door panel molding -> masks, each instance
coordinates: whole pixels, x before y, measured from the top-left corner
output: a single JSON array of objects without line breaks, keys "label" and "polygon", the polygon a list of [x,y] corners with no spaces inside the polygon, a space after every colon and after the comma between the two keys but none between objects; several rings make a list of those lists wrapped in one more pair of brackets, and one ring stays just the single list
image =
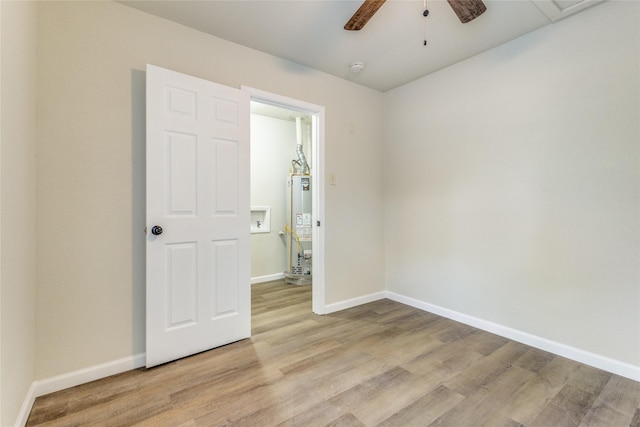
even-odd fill
[{"label": "door panel molding", "polygon": [[150,367],[249,337],[251,333],[249,211],[250,126],[249,95],[244,91],[154,66],[147,65],[147,164],[146,171],[147,229],[151,231],[156,224],[163,229],[146,235],[146,366]]}]

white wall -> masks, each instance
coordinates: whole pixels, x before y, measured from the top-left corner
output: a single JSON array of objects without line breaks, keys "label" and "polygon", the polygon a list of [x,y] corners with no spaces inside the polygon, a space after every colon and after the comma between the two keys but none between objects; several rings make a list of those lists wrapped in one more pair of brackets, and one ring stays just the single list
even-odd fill
[{"label": "white wall", "polygon": [[[149,63],[235,87],[243,85],[326,107],[326,168],[338,175],[338,185],[326,188],[326,303],[332,303],[384,290],[384,272],[382,222],[382,96],[379,92],[246,48],[112,2],[39,2],[39,87],[38,224],[37,379],[42,379],[144,352],[144,67]],[[367,161],[355,162],[351,160],[365,151]],[[349,133],[349,122],[353,122],[356,133]],[[351,195],[357,191],[357,202]]]},{"label": "white wall", "polygon": [[267,233],[255,233],[251,235],[251,278],[282,274],[288,267],[286,243],[285,239],[278,235],[278,231],[283,231],[286,220],[286,189],[285,185],[291,164],[291,160],[296,158],[296,128],[295,122],[252,114],[251,119],[251,206],[269,206],[271,210],[271,231]]},{"label": "white wall", "polygon": [[2,209],[0,217],[0,329],[0,425],[9,426],[15,423],[25,396],[35,377],[36,221],[36,57],[37,11],[36,4],[31,2],[0,2],[0,34],[2,54],[0,108],[2,115],[0,131],[0,205]]},{"label": "white wall", "polygon": [[640,190],[640,98],[640,3],[610,1],[385,94],[385,197],[386,279],[388,290],[417,300],[505,326],[629,365],[640,366]]}]

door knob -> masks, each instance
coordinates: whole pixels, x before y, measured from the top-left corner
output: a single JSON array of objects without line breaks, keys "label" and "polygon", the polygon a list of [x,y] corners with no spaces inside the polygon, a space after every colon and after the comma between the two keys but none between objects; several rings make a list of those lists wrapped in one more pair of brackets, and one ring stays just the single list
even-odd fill
[{"label": "door knob", "polygon": [[160,235],[164,232],[163,231],[162,227],[156,225],[152,227],[151,232],[154,235]]}]

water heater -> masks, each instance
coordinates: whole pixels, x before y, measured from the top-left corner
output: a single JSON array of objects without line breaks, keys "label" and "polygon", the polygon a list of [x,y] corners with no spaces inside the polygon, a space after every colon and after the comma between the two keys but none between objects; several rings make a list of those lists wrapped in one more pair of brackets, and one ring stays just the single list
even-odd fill
[{"label": "water heater", "polygon": [[312,199],[311,176],[306,174],[290,174],[287,182],[288,206],[287,235],[288,269],[285,273],[285,281],[292,284],[304,285],[312,283]]}]

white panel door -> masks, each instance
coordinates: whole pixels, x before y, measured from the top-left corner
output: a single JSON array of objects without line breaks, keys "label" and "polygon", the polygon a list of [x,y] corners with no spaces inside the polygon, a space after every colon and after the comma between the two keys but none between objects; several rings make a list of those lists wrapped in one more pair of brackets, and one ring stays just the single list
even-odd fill
[{"label": "white panel door", "polygon": [[146,76],[147,129],[146,158],[147,193],[146,280],[146,367],[153,366],[246,338],[250,336],[250,236],[249,155],[249,95],[243,91],[157,67],[148,64]]}]

